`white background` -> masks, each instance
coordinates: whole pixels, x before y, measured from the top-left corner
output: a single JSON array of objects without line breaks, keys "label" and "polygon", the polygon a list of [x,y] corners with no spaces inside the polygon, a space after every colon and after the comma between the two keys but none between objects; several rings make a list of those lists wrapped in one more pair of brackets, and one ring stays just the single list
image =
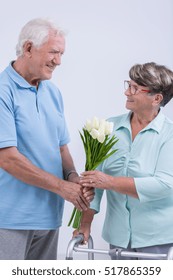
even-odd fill
[{"label": "white background", "polygon": [[[123,85],[123,81],[128,78],[128,72],[130,67],[136,63],[143,63],[153,61],[157,63],[164,64],[173,70],[173,0],[76,0],[35,0],[25,1],[17,0],[13,1],[9,0],[1,1],[0,18],[0,35],[1,39],[0,48],[0,72],[8,65],[11,60],[15,59],[15,48],[20,30],[25,23],[35,17],[49,17],[68,32],[66,39],[67,44],[66,48],[66,52],[62,60],[62,65],[54,73],[52,80],[61,90],[64,100],[66,118],[71,136],[71,142],[69,146],[75,162],[76,167],[79,172],[83,171],[85,159],[82,144],[78,132],[82,127],[87,119],[96,116],[100,118],[106,118],[115,115],[121,114],[127,112],[124,106],[125,100]],[[67,227],[67,224],[73,207],[70,203],[66,203],[65,208],[63,224],[60,235],[59,244],[59,258],[64,259],[68,242],[71,239],[72,229]],[[101,239],[101,230],[104,218],[106,203],[104,197],[103,201],[101,213],[95,217],[93,225],[92,234],[96,248],[108,248],[108,245]],[[173,103],[172,100],[164,110],[167,115],[173,119],[172,107]],[[86,255],[77,253],[74,258],[86,258]],[[108,258],[108,256],[96,255],[96,259],[103,258]]]}]

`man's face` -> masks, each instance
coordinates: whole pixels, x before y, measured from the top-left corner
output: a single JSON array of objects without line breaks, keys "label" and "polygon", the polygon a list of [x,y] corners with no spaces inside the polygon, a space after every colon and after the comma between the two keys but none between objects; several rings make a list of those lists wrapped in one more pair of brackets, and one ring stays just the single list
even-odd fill
[{"label": "man's face", "polygon": [[65,50],[65,40],[63,36],[58,35],[50,34],[48,41],[38,48],[33,47],[32,45],[30,52],[31,56],[29,62],[28,67],[30,79],[30,83],[34,85],[35,84],[42,80],[47,80],[51,78],[53,72],[56,67],[56,66],[61,64],[61,57],[63,54]]}]

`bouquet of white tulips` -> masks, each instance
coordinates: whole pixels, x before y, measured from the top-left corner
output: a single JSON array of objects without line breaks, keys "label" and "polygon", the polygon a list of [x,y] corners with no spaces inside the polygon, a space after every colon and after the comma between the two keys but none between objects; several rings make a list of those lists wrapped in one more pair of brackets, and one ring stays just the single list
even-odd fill
[{"label": "bouquet of white tulips", "polygon": [[[87,120],[85,125],[83,129],[83,135],[80,131],[80,134],[83,144],[85,152],[86,158],[85,167],[85,171],[93,170],[97,168],[102,162],[113,154],[118,150],[116,149],[112,149],[112,148],[118,140],[115,135],[109,136],[112,134],[113,130],[113,122],[110,122],[103,119],[99,120],[96,116],[91,120]],[[70,226],[73,221],[73,228],[78,228],[80,227],[80,223],[82,212],[81,212],[74,207],[68,226]]]}]

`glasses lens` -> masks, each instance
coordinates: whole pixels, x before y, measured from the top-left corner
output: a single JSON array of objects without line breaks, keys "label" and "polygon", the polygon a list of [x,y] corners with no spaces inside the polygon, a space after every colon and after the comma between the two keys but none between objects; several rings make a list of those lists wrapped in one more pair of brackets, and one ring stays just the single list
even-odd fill
[{"label": "glasses lens", "polygon": [[124,89],[127,90],[129,89],[129,82],[128,81],[124,81]]}]

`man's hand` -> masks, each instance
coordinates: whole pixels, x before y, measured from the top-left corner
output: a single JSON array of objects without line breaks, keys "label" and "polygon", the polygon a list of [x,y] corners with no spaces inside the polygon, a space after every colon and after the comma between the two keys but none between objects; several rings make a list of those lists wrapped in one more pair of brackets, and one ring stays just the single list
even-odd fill
[{"label": "man's hand", "polygon": [[88,195],[85,194],[85,197],[83,193],[83,188],[81,185],[71,182],[64,181],[63,188],[62,186],[61,191],[59,194],[66,200],[74,204],[74,205],[77,209],[81,211],[85,211],[87,210],[89,206]]},{"label": "man's hand", "polygon": [[83,242],[80,244],[86,244],[88,241],[90,235],[91,229],[91,224],[87,223],[86,224],[82,224],[80,227],[80,229],[78,229],[74,230],[73,234],[73,238],[80,234],[83,234],[84,238]]},{"label": "man's hand", "polygon": [[61,196],[65,199],[73,203],[77,209],[81,211],[85,211],[89,207],[89,203],[83,193],[83,187],[79,184],[63,180],[41,169],[34,165],[23,155],[18,151],[16,147],[11,147],[9,148],[0,149],[0,167],[13,176],[18,179],[30,185],[42,188],[55,193]]},{"label": "man's hand", "polygon": [[84,239],[82,243],[82,244],[86,244],[86,242],[87,242],[90,235],[91,229],[91,224],[94,217],[94,215],[96,212],[96,211],[92,209],[88,209],[88,210],[82,213],[81,224],[80,223],[80,228],[75,230],[73,233],[73,237],[77,236],[78,234],[82,234],[84,235]]},{"label": "man's hand", "polygon": [[[82,190],[84,198],[86,199],[89,204],[92,200],[93,200],[95,192],[93,187],[82,187]],[[77,173],[73,172],[74,173],[71,173],[68,179],[68,181],[75,183],[80,184],[80,178]]]},{"label": "man's hand", "polygon": [[[89,203],[93,200],[95,192],[93,187],[83,187],[82,189],[83,195],[88,202]],[[77,173],[73,173],[69,176],[69,180],[68,181],[75,183],[80,184],[80,178]]]}]

